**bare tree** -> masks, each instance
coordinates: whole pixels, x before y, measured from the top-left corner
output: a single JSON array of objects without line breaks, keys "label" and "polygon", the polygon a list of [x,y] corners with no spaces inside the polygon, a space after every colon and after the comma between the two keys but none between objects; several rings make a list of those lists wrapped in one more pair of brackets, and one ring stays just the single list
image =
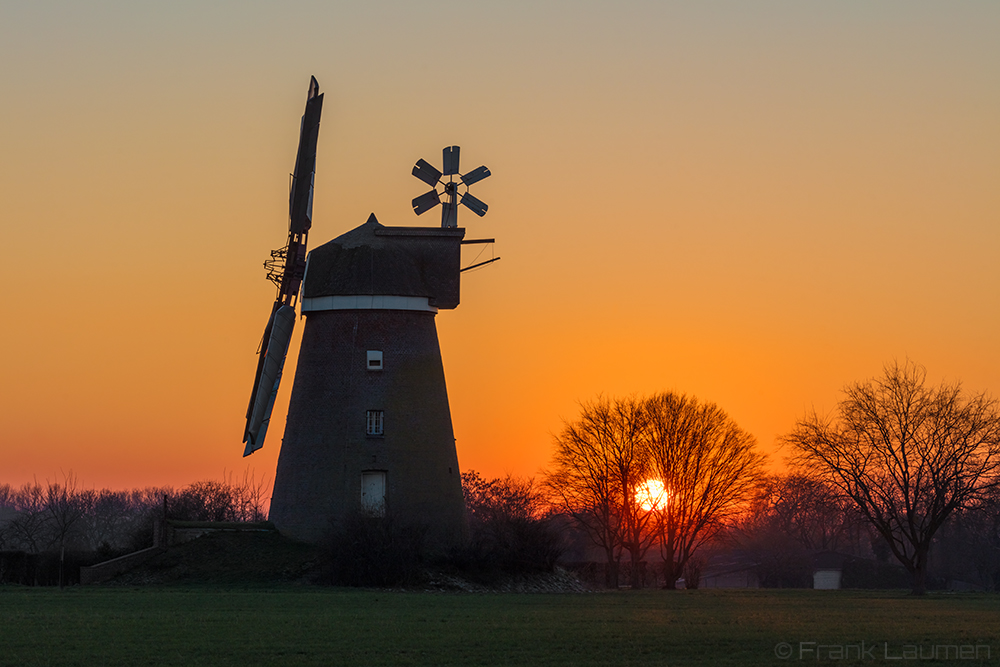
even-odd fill
[{"label": "bare tree", "polygon": [[0,507],[7,508],[13,508],[15,490],[11,486],[10,484],[0,484]]},{"label": "bare tree", "polygon": [[87,510],[85,502],[90,496],[77,492],[77,479],[70,471],[65,475],[62,483],[56,482],[47,482],[45,490],[45,510],[53,543],[58,545],[60,552],[59,585],[62,589],[65,580],[64,575],[65,554],[67,541],[73,531],[77,529]]},{"label": "bare tree", "polygon": [[645,403],[652,475],[663,482],[664,499],[653,504],[663,559],[666,588],[673,588],[698,549],[716,535],[747,499],[760,475],[764,457],[756,452],[756,439],[736,425],[721,408],[711,403],[700,404],[695,398],[673,393],[662,393],[647,399]]},{"label": "bare tree", "polygon": [[846,387],[835,418],[824,418],[814,412],[804,417],[783,440],[794,449],[793,461],[810,473],[820,476],[852,499],[869,522],[886,541],[895,557],[911,573],[913,593],[925,593],[929,549],[934,535],[952,513],[975,502],[986,491],[997,484],[1000,471],[1000,418],[996,401],[983,394],[966,396],[958,384],[927,387],[925,369],[908,361],[885,366],[883,376]]},{"label": "bare tree", "polygon": [[945,541],[970,563],[980,583],[989,591],[1000,591],[1000,487],[994,487],[984,494],[975,505],[959,512],[945,529],[952,528]]},{"label": "bare tree", "polygon": [[45,493],[43,487],[36,482],[26,483],[14,492],[13,499],[16,516],[9,523],[6,531],[11,542],[31,553],[38,553],[46,546],[45,542],[48,516],[46,510]]},{"label": "bare tree", "polygon": [[10,522],[16,517],[17,510],[15,506],[16,500],[16,491],[8,484],[0,485],[0,550],[6,549],[7,545],[11,540]]},{"label": "bare tree", "polygon": [[545,483],[557,508],[575,519],[605,554],[607,564],[606,583],[610,586],[617,586],[619,564],[622,550],[628,551],[632,565],[630,582],[633,588],[641,587],[640,564],[654,537],[646,530],[651,515],[636,502],[637,489],[647,480],[649,464],[645,435],[645,414],[642,401],[636,398],[612,399],[601,397],[593,401],[581,404],[581,415],[576,421],[564,423],[563,431],[555,438],[555,453]]},{"label": "bare tree", "polygon": [[764,476],[756,487],[744,511],[727,531],[727,540],[756,561],[759,582],[766,587],[795,587],[811,585],[813,555],[818,551],[847,551],[859,555],[868,550],[869,527],[851,500],[823,481],[794,472],[790,474]]},{"label": "bare tree", "polygon": [[510,475],[490,480],[484,478],[477,472],[472,470],[461,473],[464,499],[472,521],[514,521],[544,518],[547,508],[543,496],[534,478],[520,478]]},{"label": "bare tree", "polygon": [[[799,544],[808,551],[832,551],[857,547],[858,537],[857,529],[860,517],[852,500],[822,480],[794,472],[787,475],[772,475],[764,478],[753,494],[751,511],[744,522],[767,523]],[[746,525],[747,530],[753,530],[753,526]]]},{"label": "bare tree", "polygon": [[191,484],[169,498],[167,518],[195,521],[212,521],[216,522],[237,521],[237,508],[235,500],[235,489],[225,481],[203,480]]},{"label": "bare tree", "polygon": [[255,473],[249,470],[245,470],[241,480],[235,480],[231,472],[226,479],[226,483],[231,490],[232,495],[233,511],[236,520],[240,521],[257,522],[267,520],[266,504],[269,499],[268,494],[270,487],[269,481],[266,477],[258,481],[255,477]]},{"label": "bare tree", "polygon": [[537,571],[551,571],[562,552],[562,540],[552,522],[553,517],[542,490],[533,478],[520,478],[509,475],[487,481],[475,471],[462,472],[463,493],[470,520],[470,564],[483,570],[512,574]]},{"label": "bare tree", "polygon": [[88,510],[85,519],[87,526],[86,530],[91,549],[113,552],[124,549],[128,546],[131,533],[135,528],[137,516],[144,509],[130,501],[130,493],[125,491],[113,491],[106,488],[99,491],[90,491],[91,499],[87,504]]}]

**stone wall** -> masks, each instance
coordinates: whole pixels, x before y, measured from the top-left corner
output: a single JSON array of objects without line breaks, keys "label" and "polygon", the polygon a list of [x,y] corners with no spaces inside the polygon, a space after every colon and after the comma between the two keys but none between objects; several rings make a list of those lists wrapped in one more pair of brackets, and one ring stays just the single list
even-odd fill
[{"label": "stone wall", "polygon": [[80,583],[84,585],[100,583],[109,580],[146,562],[155,556],[165,551],[164,547],[154,546],[92,566],[80,568]]}]

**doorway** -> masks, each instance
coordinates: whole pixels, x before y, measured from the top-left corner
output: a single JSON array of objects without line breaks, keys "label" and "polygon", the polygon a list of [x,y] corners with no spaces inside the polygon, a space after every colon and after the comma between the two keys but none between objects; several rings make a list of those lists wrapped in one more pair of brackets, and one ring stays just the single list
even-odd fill
[{"label": "doorway", "polygon": [[368,514],[381,517],[385,515],[386,471],[363,471],[362,476],[362,509]]}]

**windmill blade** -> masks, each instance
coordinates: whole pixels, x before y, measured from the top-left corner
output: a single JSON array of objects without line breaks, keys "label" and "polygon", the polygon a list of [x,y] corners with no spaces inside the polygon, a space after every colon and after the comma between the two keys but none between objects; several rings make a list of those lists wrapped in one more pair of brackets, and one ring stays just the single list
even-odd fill
[{"label": "windmill blade", "polygon": [[411,200],[415,214],[420,215],[441,203],[439,194],[436,190],[432,190]]},{"label": "windmill blade", "polygon": [[319,94],[319,86],[315,77],[311,77],[310,85],[304,114],[301,121],[300,136],[289,202],[290,232],[300,234],[309,230],[311,223],[316,156],[319,126],[323,100],[323,94]]},{"label": "windmill blade", "polygon": [[431,187],[435,187],[443,174],[423,159],[419,159],[413,169],[412,174]]},{"label": "windmill blade", "polygon": [[295,309],[290,306],[281,306],[272,317],[270,334],[259,375],[256,382],[256,392],[244,437],[245,446],[244,456],[247,456],[262,447],[280,382],[284,363],[295,322]]},{"label": "windmill blade", "polygon": [[480,217],[484,216],[488,209],[488,205],[475,197],[468,193],[462,195],[460,203],[470,209]]},{"label": "windmill blade", "polygon": [[[248,430],[258,391],[260,379],[266,354],[265,353],[269,343],[274,320],[274,314],[281,306],[281,300],[276,300],[273,306],[263,334],[258,352],[258,362],[254,377],[254,382],[246,415],[247,425]],[[246,431],[245,429],[244,442],[246,438]]]},{"label": "windmill blade", "polygon": [[443,149],[443,163],[444,167],[443,172],[444,175],[455,175],[459,173],[459,162],[460,146],[452,146]]},{"label": "windmill blade", "polygon": [[461,177],[461,181],[464,185],[469,186],[482,180],[490,176],[491,174],[490,170],[485,166],[480,166],[480,167],[462,176]]}]

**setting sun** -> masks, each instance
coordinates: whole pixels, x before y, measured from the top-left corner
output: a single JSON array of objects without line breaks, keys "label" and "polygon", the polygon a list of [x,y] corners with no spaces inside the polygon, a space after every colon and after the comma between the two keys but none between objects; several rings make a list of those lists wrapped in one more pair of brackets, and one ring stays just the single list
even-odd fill
[{"label": "setting sun", "polygon": [[650,479],[639,486],[635,494],[636,500],[644,511],[649,511],[655,509],[662,509],[666,503],[669,495],[664,486],[662,481],[655,479]]}]

